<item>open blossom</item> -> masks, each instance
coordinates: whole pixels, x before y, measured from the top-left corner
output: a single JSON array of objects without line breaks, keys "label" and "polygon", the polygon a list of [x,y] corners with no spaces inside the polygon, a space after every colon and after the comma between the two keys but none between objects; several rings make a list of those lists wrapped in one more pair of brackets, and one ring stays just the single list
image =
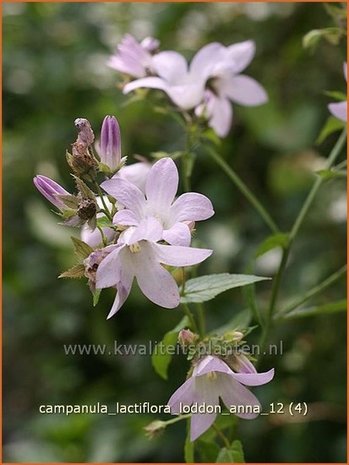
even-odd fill
[{"label": "open blossom", "polygon": [[[341,102],[331,103],[328,106],[329,110],[333,115],[334,116],[339,119],[346,122],[347,120],[347,102],[346,100]],[[343,66],[345,79],[347,80],[347,63],[345,62]]]},{"label": "open blossom", "polygon": [[112,178],[121,178],[126,180],[138,187],[141,191],[145,192],[145,186],[147,177],[152,165],[149,161],[143,161],[135,163],[128,165],[124,165]]},{"label": "open blossom", "polygon": [[150,170],[146,179],[145,194],[133,184],[124,179],[116,178],[106,181],[102,185],[104,190],[122,204],[126,208],[117,212],[113,220],[115,224],[123,226],[139,226],[144,219],[152,217],[158,220],[162,228],[162,234],[161,238],[170,244],[174,245],[189,246],[191,241],[190,223],[207,219],[214,214],[212,204],[206,196],[196,193],[184,193],[175,200],[179,181],[177,167],[171,158],[163,158],[155,163]]},{"label": "open blossom", "polygon": [[[236,358],[242,357],[242,361],[238,368],[239,372],[234,371],[223,361],[217,357],[209,355],[200,360],[194,368],[192,375],[183,385],[178,388],[168,401],[172,414],[181,414],[181,406],[190,406],[195,403],[213,407],[219,405],[219,397],[229,410],[233,406],[256,407],[260,407],[259,400],[244,386],[258,386],[268,383],[274,377],[274,368],[265,373],[257,373],[254,367],[248,359],[242,355],[237,355]],[[191,441],[194,441],[212,425],[216,418],[217,413],[193,413],[191,417],[191,429],[190,433]],[[258,414],[249,412],[247,407],[244,413],[237,413],[236,415],[245,419],[254,419]]]},{"label": "open blossom", "polygon": [[97,147],[98,154],[100,157],[102,163],[109,167],[110,170],[115,172],[116,169],[120,166],[121,160],[121,141],[120,128],[117,119],[113,116],[106,116],[104,119],[102,124],[100,141]]},{"label": "open blossom", "polygon": [[250,40],[224,47],[225,46],[218,44],[214,48],[211,43],[201,50],[207,49],[206,58],[206,74],[208,78],[204,101],[195,109],[197,116],[204,116],[208,119],[209,124],[220,137],[226,136],[232,124],[233,111],[230,101],[247,106],[254,106],[263,104],[267,102],[268,98],[264,89],[257,81],[250,77],[239,73],[249,65],[253,58],[255,53],[255,43]]},{"label": "open blossom", "polygon": [[66,208],[64,202],[58,197],[61,195],[70,195],[68,191],[67,191],[61,186],[58,183],[47,177],[42,175],[36,175],[33,180],[35,186],[44,197],[60,210],[64,210]]},{"label": "open blossom", "polygon": [[165,51],[159,53],[153,57],[152,63],[154,71],[157,75],[135,80],[129,83],[124,87],[123,92],[126,94],[138,88],[149,88],[158,89],[164,91],[176,105],[182,109],[187,110],[191,109],[198,105],[203,99],[205,83],[205,77],[200,66],[197,66],[197,60],[195,56],[189,68],[185,57],[174,51]]},{"label": "open blossom", "polygon": [[149,71],[153,71],[153,65],[152,63],[153,57],[152,53],[158,48],[159,43],[156,39],[149,37],[145,39],[140,43],[130,34],[126,34],[122,39],[116,50],[115,54],[111,56],[107,63],[108,66],[120,72],[136,78],[141,78],[147,75]]},{"label": "open blossom", "polygon": [[163,245],[158,243],[162,236],[162,228],[159,222],[153,218],[148,218],[140,223],[138,228],[131,227],[121,234],[117,245],[108,247],[109,254],[101,261],[96,274],[96,288],[99,289],[116,286],[117,294],[108,318],[112,317],[121,307],[129,295],[134,278],[144,295],[153,302],[165,308],[176,308],[180,302],[180,297],[178,287],[174,278],[162,265],[181,267],[189,266],[200,263],[212,254],[211,250],[187,247]]}]

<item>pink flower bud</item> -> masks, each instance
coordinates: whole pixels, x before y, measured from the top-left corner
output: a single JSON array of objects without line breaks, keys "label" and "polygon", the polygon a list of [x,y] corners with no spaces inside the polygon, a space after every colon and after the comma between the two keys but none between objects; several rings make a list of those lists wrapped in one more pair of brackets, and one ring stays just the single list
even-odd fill
[{"label": "pink flower bud", "polygon": [[119,125],[117,119],[113,116],[106,116],[104,119],[101,130],[101,138],[99,148],[99,153],[101,160],[101,162],[109,167],[111,171],[115,171],[120,164],[121,160],[121,141],[120,130]]},{"label": "pink flower bud", "polygon": [[142,48],[147,51],[151,53],[155,51],[159,48],[160,43],[158,39],[154,38],[149,36],[149,37],[144,38],[141,43]]},{"label": "pink flower bud", "polygon": [[192,344],[196,342],[199,336],[188,329],[183,329],[179,332],[178,337],[178,342],[183,346],[191,345]]},{"label": "pink flower bud", "polygon": [[57,183],[51,179],[42,175],[38,175],[34,177],[33,183],[36,187],[43,196],[59,209],[62,210],[65,208],[65,203],[58,197],[61,195],[71,195],[64,188]]}]

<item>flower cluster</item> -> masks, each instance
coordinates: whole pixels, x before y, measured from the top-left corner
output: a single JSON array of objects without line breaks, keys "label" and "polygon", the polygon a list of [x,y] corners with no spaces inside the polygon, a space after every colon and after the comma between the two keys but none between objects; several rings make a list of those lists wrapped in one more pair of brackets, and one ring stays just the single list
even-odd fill
[{"label": "flower cluster", "polygon": [[234,44],[227,47],[217,42],[208,44],[199,50],[192,59],[190,66],[182,55],[174,51],[157,51],[159,44],[157,40],[149,37],[139,44],[131,35],[126,35],[118,46],[116,53],[107,61],[110,67],[129,77],[136,79],[126,84],[123,90],[125,94],[140,88],[147,88],[158,89],[166,93],[175,105],[184,111],[192,110],[194,115],[208,121],[208,125],[214,129],[218,136],[223,137],[227,135],[232,123],[233,112],[230,101],[247,106],[260,105],[266,103],[268,99],[264,88],[254,79],[241,73],[251,62],[255,54],[255,43],[250,40]]},{"label": "flower cluster", "polygon": [[[108,318],[118,311],[128,296],[135,278],[145,296],[155,303],[166,308],[176,308],[181,301],[178,286],[170,271],[164,267],[185,267],[199,264],[211,255],[211,250],[191,247],[191,238],[196,222],[210,218],[215,213],[210,200],[202,194],[189,192],[176,197],[179,181],[178,170],[173,160],[166,156],[152,165],[143,161],[125,167],[126,158],[121,158],[121,142],[119,124],[114,116],[106,116],[102,124],[100,140],[96,145],[96,155],[93,149],[94,135],[90,123],[85,118],[78,118],[75,122],[78,132],[77,140],[72,144],[72,152],[66,155],[78,190],[77,194],[71,194],[53,180],[41,175],[34,177],[35,186],[59,211],[65,225],[82,227],[80,249],[84,251],[82,262],[68,272],[63,273],[63,277],[88,277],[91,292],[114,286],[118,292]],[[101,175],[105,179],[100,182]]]}]

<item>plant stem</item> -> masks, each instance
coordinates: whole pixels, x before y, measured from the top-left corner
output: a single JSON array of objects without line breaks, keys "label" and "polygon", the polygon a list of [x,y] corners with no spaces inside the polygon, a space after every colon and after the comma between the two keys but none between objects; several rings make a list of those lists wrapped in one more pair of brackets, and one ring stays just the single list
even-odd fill
[{"label": "plant stem", "polygon": [[201,338],[203,338],[205,334],[206,331],[205,326],[205,313],[204,308],[202,303],[197,303],[196,306],[197,310],[198,322],[199,334]]},{"label": "plant stem", "polygon": [[315,296],[331,285],[338,280],[344,275],[345,275],[347,270],[347,266],[345,265],[338,270],[323,281],[317,285],[312,288],[307,292],[298,300],[292,303],[287,307],[276,314],[274,318],[281,318],[289,313],[311,298]]},{"label": "plant stem", "polygon": [[93,184],[94,185],[101,200],[102,204],[104,208],[103,212],[104,212],[108,219],[112,222],[113,219],[105,202],[104,195],[100,187],[96,181],[94,181]]},{"label": "plant stem", "polygon": [[164,421],[162,422],[166,424],[166,426],[170,425],[182,420],[187,419],[191,417],[191,414],[187,414],[183,415],[180,415],[172,419]]},{"label": "plant stem", "polygon": [[212,426],[213,428],[216,432],[218,436],[222,439],[224,443],[227,448],[230,448],[230,443],[226,436],[224,434],[217,426],[213,424]]},{"label": "plant stem", "polygon": [[[262,333],[260,341],[260,354],[263,354],[268,337],[272,326],[273,316],[276,307],[282,276],[286,267],[287,261],[291,247],[309,210],[316,195],[324,179],[319,176],[315,181],[296,219],[289,235],[289,241],[287,246],[283,250],[282,256],[278,270],[276,274],[272,289],[272,293],[270,305],[267,314],[265,323],[262,329]],[[346,140],[346,130],[343,130],[329,156],[326,163],[326,169],[331,167],[340,153]]]},{"label": "plant stem", "polygon": [[[323,178],[319,176],[315,181],[312,188],[309,193],[298,215],[292,228],[289,237],[291,243],[297,235],[300,228],[308,212],[319,189],[323,182]],[[340,153],[345,143],[346,139],[346,129],[344,129],[341,134],[331,152],[326,162],[325,169],[329,169],[332,165]]]},{"label": "plant stem", "polygon": [[184,312],[187,316],[189,320],[193,331],[199,334],[200,333],[194,317],[189,307],[186,303],[182,303],[182,307]]},{"label": "plant stem", "polygon": [[205,147],[209,154],[213,159],[223,170],[235,185],[246,198],[250,203],[258,212],[264,221],[273,233],[278,233],[279,229],[270,215],[263,206],[260,202],[241,179],[235,172],[218,153],[210,147]]}]

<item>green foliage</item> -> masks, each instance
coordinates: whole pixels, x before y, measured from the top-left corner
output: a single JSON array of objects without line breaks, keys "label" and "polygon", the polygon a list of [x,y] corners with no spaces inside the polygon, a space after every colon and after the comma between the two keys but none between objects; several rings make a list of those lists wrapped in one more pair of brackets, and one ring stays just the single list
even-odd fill
[{"label": "green foliage", "polygon": [[222,448],[219,453],[217,458],[216,463],[245,463],[243,451],[241,442],[237,440],[235,440],[228,449],[228,447],[226,447]]},{"label": "green foliage", "polygon": [[185,285],[185,291],[181,298],[181,303],[197,303],[210,301],[218,295],[230,289],[241,287],[257,282],[270,279],[271,278],[250,275],[222,273],[220,274],[215,274],[202,276],[188,280]]},{"label": "green foliage", "polygon": [[258,247],[256,253],[256,257],[259,257],[263,255],[273,249],[278,247],[285,248],[287,247],[289,240],[288,234],[282,233],[277,233],[266,238]]},{"label": "green foliage", "polygon": [[345,126],[345,122],[342,121],[338,119],[333,116],[329,116],[318,137],[316,141],[317,145],[323,143],[326,139],[328,137],[335,132],[342,130]]}]

